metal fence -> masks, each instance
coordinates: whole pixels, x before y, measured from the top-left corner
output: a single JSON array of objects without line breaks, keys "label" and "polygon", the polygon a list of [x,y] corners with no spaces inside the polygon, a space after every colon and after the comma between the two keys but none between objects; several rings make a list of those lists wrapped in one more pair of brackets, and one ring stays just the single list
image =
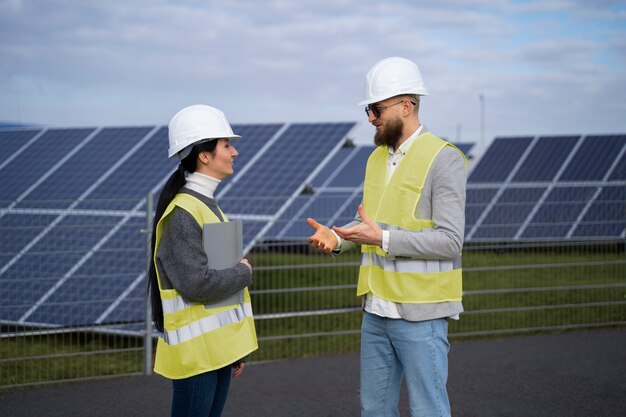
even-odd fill
[{"label": "metal fence", "polygon": [[[91,379],[150,372],[154,339],[145,307],[146,230],[150,229],[146,214],[153,212],[149,206],[138,211],[116,212],[45,210],[4,210],[2,214],[0,257],[2,264],[1,275],[0,388],[4,389],[82,379]],[[581,241],[571,240],[539,242],[466,243],[463,252],[465,313],[450,325],[450,338],[483,337],[626,325],[626,242],[622,239]],[[250,362],[358,351],[361,314],[360,299],[355,296],[359,257],[357,252],[334,258],[310,249],[303,238],[288,241],[260,240],[247,255],[255,270],[251,292],[260,349],[251,355]]]}]

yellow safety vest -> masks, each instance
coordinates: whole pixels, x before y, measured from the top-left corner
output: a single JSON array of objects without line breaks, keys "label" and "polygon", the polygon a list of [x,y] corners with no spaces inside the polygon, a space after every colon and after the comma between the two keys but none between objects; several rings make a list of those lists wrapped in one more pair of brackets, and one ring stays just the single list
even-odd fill
[{"label": "yellow safety vest", "polygon": [[[428,133],[419,136],[404,156],[402,162],[394,172],[390,180],[386,182],[388,153],[387,147],[378,147],[370,156],[367,163],[364,186],[363,205],[366,213],[374,219],[383,230],[400,230],[427,233],[432,231],[434,225],[432,219],[417,219],[415,214],[428,173],[438,153],[447,146],[459,150],[451,144]],[[462,301],[462,274],[460,253],[457,259],[443,260],[431,260],[408,258],[392,258],[378,246],[362,245],[362,256],[357,288],[357,295],[361,296],[371,292],[384,300],[401,303],[433,303],[451,301]]]},{"label": "yellow safety vest", "polygon": [[[182,379],[227,366],[246,356],[258,348],[249,292],[247,287],[244,292],[244,304],[211,308],[207,308],[202,304],[188,302],[174,289],[163,289],[157,267],[157,274],[164,315],[164,335],[158,339],[154,371],[170,379]],[[201,227],[206,223],[215,223],[221,220],[200,200],[188,194],[178,193],[171,202],[157,225],[156,232],[155,258],[163,230],[164,221],[176,206],[181,207],[192,215]],[[222,213],[223,218],[228,221],[227,217]]]}]

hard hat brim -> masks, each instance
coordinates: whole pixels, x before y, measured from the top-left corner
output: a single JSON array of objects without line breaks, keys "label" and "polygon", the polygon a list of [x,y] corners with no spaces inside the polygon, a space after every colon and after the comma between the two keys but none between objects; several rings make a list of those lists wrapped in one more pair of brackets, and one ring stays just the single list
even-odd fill
[{"label": "hard hat brim", "polygon": [[[171,158],[177,155],[181,160],[188,156],[190,152],[192,147],[201,143],[221,139],[227,139],[232,142],[237,141],[241,139],[240,135],[233,134],[233,135],[222,136],[213,138],[207,138],[199,140],[191,144],[186,145],[174,148],[170,148],[168,151],[168,158]],[[181,155],[181,154],[185,149],[189,149],[185,154]]]},{"label": "hard hat brim", "polygon": [[359,106],[367,105],[375,103],[394,97],[404,95],[412,95],[425,96],[429,95],[429,91],[424,91],[420,93],[409,92],[405,93],[401,93],[376,97],[374,98],[366,99],[359,102],[356,104]]}]

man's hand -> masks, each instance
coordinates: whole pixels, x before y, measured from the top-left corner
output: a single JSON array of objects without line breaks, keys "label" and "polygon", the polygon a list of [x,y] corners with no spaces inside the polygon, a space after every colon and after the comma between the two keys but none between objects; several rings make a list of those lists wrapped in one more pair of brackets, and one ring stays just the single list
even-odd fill
[{"label": "man's hand", "polygon": [[336,236],[332,232],[329,228],[325,226],[320,224],[312,218],[307,218],[307,222],[315,231],[314,235],[308,238],[308,242],[314,247],[326,253],[330,253],[337,247],[338,243]]},{"label": "man's hand", "polygon": [[382,231],[376,222],[371,219],[366,213],[362,205],[358,205],[358,212],[362,220],[362,222],[350,228],[342,228],[334,226],[333,230],[343,239],[349,240],[356,243],[371,245],[382,247]]}]

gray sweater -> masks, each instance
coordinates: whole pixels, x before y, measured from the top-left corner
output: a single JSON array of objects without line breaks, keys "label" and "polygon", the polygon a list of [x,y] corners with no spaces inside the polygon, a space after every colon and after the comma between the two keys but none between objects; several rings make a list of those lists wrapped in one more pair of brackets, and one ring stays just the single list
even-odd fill
[{"label": "gray sweater", "polygon": [[[424,232],[390,231],[388,257],[410,257],[415,259],[440,260],[454,259],[460,256],[463,244],[465,222],[466,168],[463,158],[459,152],[447,146],[437,156],[426,179],[420,200],[415,212],[417,218],[432,219],[435,225],[433,230]],[[463,312],[462,302],[443,302],[430,304],[397,304],[399,314],[403,319],[411,321],[420,321],[452,316]],[[357,248],[355,243],[344,240],[338,254]],[[354,221],[343,227],[350,227],[362,221],[358,213]],[[411,146],[419,146],[419,138]]]},{"label": "gray sweater", "polygon": [[[179,207],[175,207],[168,217],[164,220],[163,231],[156,256],[156,265],[159,271],[161,282],[165,289],[176,289],[186,301],[204,304],[211,303],[224,299],[251,285],[252,281],[252,274],[248,267],[241,263],[230,269],[220,270],[211,269],[207,264],[207,259],[202,242],[202,229],[190,213]],[[202,201],[223,221],[215,200],[183,187],[182,192],[192,195]]]}]

